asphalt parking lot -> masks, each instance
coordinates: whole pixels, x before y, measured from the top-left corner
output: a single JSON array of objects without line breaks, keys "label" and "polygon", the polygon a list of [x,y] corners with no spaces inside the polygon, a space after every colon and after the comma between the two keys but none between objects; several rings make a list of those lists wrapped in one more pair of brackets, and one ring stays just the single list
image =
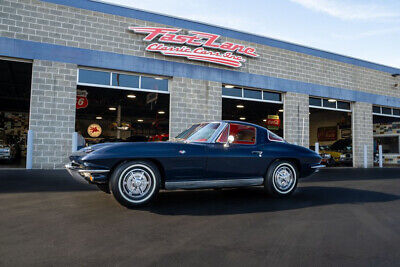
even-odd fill
[{"label": "asphalt parking lot", "polygon": [[95,265],[164,266],[208,266],[212,265],[247,266],[391,266],[400,264],[400,169],[374,169],[364,170],[342,169],[327,169],[300,182],[297,192],[289,199],[274,199],[265,195],[261,188],[253,188],[225,190],[179,191],[161,192],[156,202],[151,206],[137,210],[129,210],[119,205],[111,196],[99,191],[96,187],[76,182],[63,170],[53,171],[0,170],[0,266],[32,265],[37,266],[55,265],[60,266],[72,265],[85,266]]}]

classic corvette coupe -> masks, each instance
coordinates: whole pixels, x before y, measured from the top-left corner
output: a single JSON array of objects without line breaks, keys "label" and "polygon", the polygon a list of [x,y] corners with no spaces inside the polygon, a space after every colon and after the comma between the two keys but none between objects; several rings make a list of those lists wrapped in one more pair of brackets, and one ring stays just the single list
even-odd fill
[{"label": "classic corvette coupe", "polygon": [[288,196],[295,191],[299,178],[307,176],[315,172],[321,167],[321,157],[312,150],[288,143],[280,137],[260,126],[248,123],[232,121],[219,121],[195,124],[168,142],[106,143],[86,147],[74,153],[70,157],[71,162],[66,167],[72,176],[96,185],[102,190],[112,194],[120,204],[129,207],[134,207],[146,204],[153,200],[160,190],[238,187],[247,186],[264,186],[265,190],[274,196],[281,197]]}]

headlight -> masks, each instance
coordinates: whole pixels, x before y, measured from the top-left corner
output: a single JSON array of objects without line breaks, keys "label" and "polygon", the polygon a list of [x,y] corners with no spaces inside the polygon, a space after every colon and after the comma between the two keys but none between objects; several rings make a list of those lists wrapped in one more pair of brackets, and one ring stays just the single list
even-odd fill
[{"label": "headlight", "polygon": [[330,159],[331,157],[331,155],[326,153],[322,153],[324,154],[321,154],[321,157],[326,159]]}]

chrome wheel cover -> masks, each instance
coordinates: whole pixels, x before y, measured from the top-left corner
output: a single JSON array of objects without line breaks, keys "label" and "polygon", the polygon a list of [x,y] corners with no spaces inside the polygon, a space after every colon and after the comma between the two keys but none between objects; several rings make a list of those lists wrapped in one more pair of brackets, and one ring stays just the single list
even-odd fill
[{"label": "chrome wheel cover", "polygon": [[275,168],[273,175],[273,183],[274,187],[279,193],[284,194],[289,193],[294,187],[296,183],[296,179],[297,179],[295,170],[294,169],[291,165],[286,163],[282,163]]},{"label": "chrome wheel cover", "polygon": [[137,203],[143,202],[147,200],[151,196],[154,191],[155,187],[155,176],[153,172],[150,168],[145,165],[140,164],[136,164],[129,167],[122,172],[120,176],[119,183],[119,189],[123,197],[130,202]]}]

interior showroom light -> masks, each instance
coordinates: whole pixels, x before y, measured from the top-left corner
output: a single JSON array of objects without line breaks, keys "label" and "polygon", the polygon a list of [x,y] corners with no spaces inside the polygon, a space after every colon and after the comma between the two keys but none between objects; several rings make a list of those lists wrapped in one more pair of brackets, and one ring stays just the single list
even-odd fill
[{"label": "interior showroom light", "polygon": [[244,105],[238,104],[240,105],[235,106],[238,108],[244,108]]},{"label": "interior showroom light", "polygon": [[226,85],[223,87],[228,88],[233,88],[235,86],[231,85]]},{"label": "interior showroom light", "polygon": [[329,102],[333,103],[337,101],[334,99],[328,99],[328,103]]},{"label": "interior showroom light", "polygon": [[97,116],[96,118],[97,120],[101,120],[103,118],[101,116]]},{"label": "interior showroom light", "polygon": [[138,119],[137,122],[143,122],[143,119]]},{"label": "interior showroom light", "polygon": [[136,95],[132,94],[128,94],[127,97],[130,98],[136,98]]},{"label": "interior showroom light", "polygon": [[114,107],[109,107],[110,112],[111,111],[115,111],[117,109]]},{"label": "interior showroom light", "polygon": [[245,117],[241,117],[238,119],[242,120],[246,120],[246,118]]},{"label": "interior showroom light", "polygon": [[284,112],[284,110],[283,109],[279,109],[279,112]]},{"label": "interior showroom light", "polygon": [[158,114],[165,114],[165,111],[158,111]]}]

